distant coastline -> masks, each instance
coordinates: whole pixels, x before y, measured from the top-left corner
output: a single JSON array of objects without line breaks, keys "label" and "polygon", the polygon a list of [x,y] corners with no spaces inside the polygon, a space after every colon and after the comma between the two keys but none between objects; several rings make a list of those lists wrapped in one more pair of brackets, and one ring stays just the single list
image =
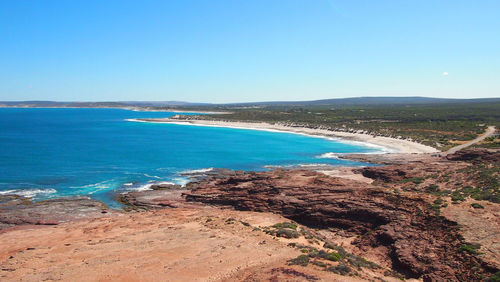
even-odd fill
[{"label": "distant coastline", "polygon": [[225,121],[203,120],[191,120],[175,118],[144,118],[140,119],[129,119],[127,121],[157,123],[169,123],[183,125],[199,126],[220,127],[243,129],[267,131],[284,132],[307,135],[314,137],[320,137],[332,139],[340,141],[359,142],[380,148],[382,152],[389,153],[414,154],[439,153],[438,149],[412,141],[387,137],[378,136],[362,133],[354,133],[304,127],[293,127],[278,123],[274,124],[259,122],[239,122]]},{"label": "distant coastline", "polygon": [[188,110],[170,109],[172,108],[164,109],[152,109],[145,107],[125,107],[103,106],[87,106],[89,107],[84,106],[80,107],[74,106],[32,106],[12,105],[14,106],[8,105],[0,104],[0,108],[16,108],[25,109],[29,108],[48,109],[56,108],[67,109],[76,109],[80,108],[85,109],[119,109],[135,111],[146,112],[161,112],[184,113],[189,113],[212,114],[230,114],[233,112],[225,111],[218,111]]}]

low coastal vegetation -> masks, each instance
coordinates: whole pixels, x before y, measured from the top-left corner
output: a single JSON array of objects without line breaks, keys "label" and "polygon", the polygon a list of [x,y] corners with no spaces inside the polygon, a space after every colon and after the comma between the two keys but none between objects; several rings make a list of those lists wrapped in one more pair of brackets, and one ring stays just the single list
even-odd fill
[{"label": "low coastal vegetation", "polygon": [[[458,204],[469,199],[479,201],[486,201],[494,203],[500,203],[500,160],[496,158],[489,158],[487,156],[481,156],[481,152],[470,151],[466,157],[466,161],[456,166],[449,162],[447,165],[423,166],[416,165],[410,166],[404,172],[397,167],[390,166],[382,171],[398,171],[405,176],[384,177],[381,175],[375,176],[378,185],[395,188],[399,190],[410,192],[428,193],[437,197],[433,204],[433,210],[441,206],[445,207],[447,203],[446,199],[449,199],[452,204]],[[471,203],[471,207],[480,210],[483,206],[479,203]]]},{"label": "low coastal vegetation", "polygon": [[[190,116],[189,118],[231,121],[281,123],[296,126],[300,126],[329,129],[339,131],[362,132],[374,135],[408,139],[440,149],[445,150],[469,140],[484,132],[487,126],[493,126],[500,127],[500,103],[495,101],[490,103],[470,103],[391,105],[333,105],[281,106],[263,105],[252,107],[222,106],[197,108],[225,111],[231,111],[231,114],[217,115]],[[491,148],[500,147],[500,140],[497,136],[493,136],[474,146]]]},{"label": "low coastal vegetation", "polygon": [[292,242],[287,245],[300,251],[302,254],[288,261],[288,265],[296,265],[305,266],[313,265],[323,270],[333,272],[341,275],[358,276],[357,270],[361,270],[362,268],[377,269],[381,267],[375,263],[369,261],[362,257],[353,254],[347,251],[343,247],[328,241],[323,236],[301,226],[298,232],[298,224],[294,222],[282,222],[271,226],[262,228],[265,233],[274,236],[292,240],[302,237],[307,240],[308,244]]}]

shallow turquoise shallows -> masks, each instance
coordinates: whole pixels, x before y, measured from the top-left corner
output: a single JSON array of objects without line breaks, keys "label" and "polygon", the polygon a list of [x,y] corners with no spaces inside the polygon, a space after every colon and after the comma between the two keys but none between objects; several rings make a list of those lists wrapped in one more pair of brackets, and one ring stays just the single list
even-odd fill
[{"label": "shallow turquoise shallows", "polygon": [[152,182],[172,182],[183,184],[188,180],[179,173],[186,171],[211,168],[226,168],[242,170],[264,170],[267,165],[285,166],[303,164],[351,165],[356,163],[320,157],[324,153],[375,152],[375,148],[294,134],[239,129],[131,122],[125,119],[152,117],[167,117],[175,114],[166,112],[139,112],[117,109],[25,109],[0,108],[0,194],[17,194],[31,197],[35,200],[72,195],[89,195],[104,202],[113,207],[117,207],[116,194],[127,190],[142,189]]}]

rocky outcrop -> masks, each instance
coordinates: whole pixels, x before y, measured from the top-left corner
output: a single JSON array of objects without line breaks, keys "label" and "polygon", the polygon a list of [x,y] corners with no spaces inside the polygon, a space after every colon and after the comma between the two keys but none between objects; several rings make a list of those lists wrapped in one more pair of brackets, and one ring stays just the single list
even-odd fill
[{"label": "rocky outcrop", "polygon": [[38,225],[55,225],[64,222],[87,218],[95,218],[104,216],[110,212],[106,206],[101,202],[86,197],[62,198],[37,202],[31,202],[26,198],[18,196],[0,196],[0,228],[4,227],[27,224]]},{"label": "rocky outcrop", "polygon": [[[418,197],[403,196],[380,188],[345,179],[327,177],[319,173],[302,170],[288,171],[279,170],[270,172],[248,173],[223,179],[207,179],[185,195],[188,201],[196,201],[210,204],[231,206],[240,210],[275,212],[310,227],[342,229],[349,233],[360,235],[354,242],[360,249],[373,248],[384,249],[392,261],[393,267],[407,277],[420,278],[431,281],[444,280],[470,280],[477,275],[493,271],[484,266],[483,262],[472,254],[458,251],[461,245],[465,243],[459,234],[457,224],[436,215],[425,200]],[[399,177],[397,173],[386,177]]]},{"label": "rocky outcrop", "polygon": [[468,149],[470,150],[459,151],[453,154],[445,156],[448,160],[457,161],[480,162],[500,162],[500,149]]},{"label": "rocky outcrop", "polygon": [[174,208],[182,206],[184,203],[182,196],[183,193],[187,192],[187,190],[179,189],[158,189],[160,190],[137,191],[131,192],[124,194],[119,195],[118,200],[122,203],[126,205],[126,210],[145,210],[170,207],[170,208]]},{"label": "rocky outcrop", "polygon": [[403,168],[385,167],[366,167],[359,170],[363,176],[371,179],[378,180],[385,182],[393,182],[400,181],[408,177],[412,173],[407,170]]}]

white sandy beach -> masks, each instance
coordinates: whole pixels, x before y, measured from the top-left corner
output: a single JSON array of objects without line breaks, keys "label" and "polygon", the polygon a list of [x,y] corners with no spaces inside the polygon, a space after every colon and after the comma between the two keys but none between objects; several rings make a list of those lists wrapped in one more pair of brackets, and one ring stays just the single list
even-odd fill
[{"label": "white sandy beach", "polygon": [[418,154],[429,153],[439,153],[437,149],[412,141],[387,137],[373,136],[368,134],[343,132],[322,129],[318,129],[303,127],[293,127],[280,124],[273,124],[257,122],[256,123],[248,122],[235,122],[207,120],[189,120],[165,118],[153,118],[149,119],[130,119],[128,121],[162,123],[170,123],[182,125],[200,126],[221,127],[269,131],[294,133],[307,135],[317,137],[328,138],[340,141],[358,142],[377,147],[383,152],[388,153]]}]

